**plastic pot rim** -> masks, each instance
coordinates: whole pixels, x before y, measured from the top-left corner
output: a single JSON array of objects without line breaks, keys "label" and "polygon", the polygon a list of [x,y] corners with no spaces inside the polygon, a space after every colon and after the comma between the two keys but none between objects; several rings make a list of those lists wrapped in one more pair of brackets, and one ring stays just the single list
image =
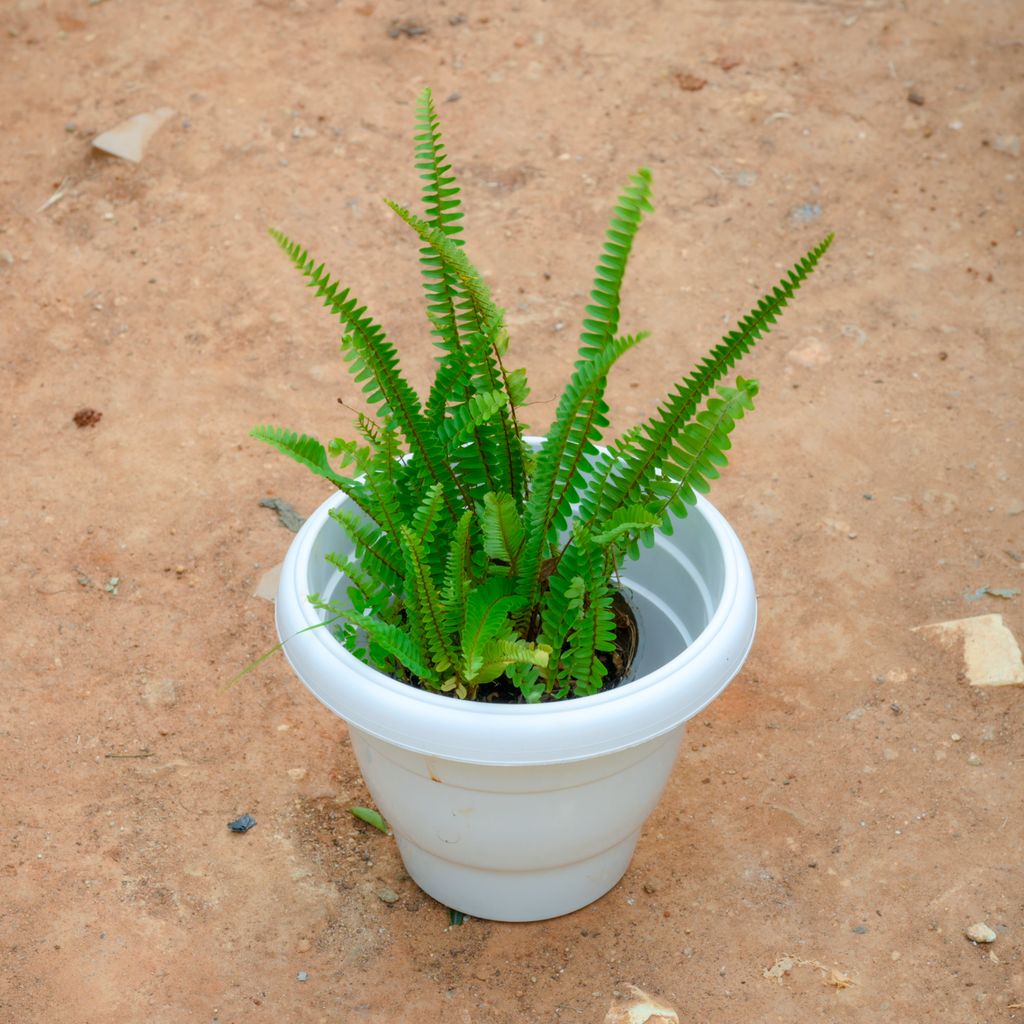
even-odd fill
[{"label": "plastic pot rim", "polygon": [[[483,765],[541,765],[573,762],[632,747],[670,731],[701,711],[725,688],[742,666],[752,644],[756,622],[756,605],[749,565],[737,535],[713,505],[700,495],[688,515],[702,515],[721,547],[726,571],[720,599],[707,625],[681,653],[650,672],[604,693],[529,706],[464,701],[418,689],[377,671],[356,658],[322,625],[324,614],[308,602],[308,566],[320,531],[326,527],[341,529],[328,515],[331,509],[350,500],[340,491],[321,504],[294,537],[282,568],[276,608],[277,627],[288,662],[315,697],[355,728],[405,749],[430,756]],[[671,544],[672,538],[657,534],[656,544]],[[656,556],[657,546],[641,555]],[[628,591],[628,573],[623,574],[624,588]]]}]

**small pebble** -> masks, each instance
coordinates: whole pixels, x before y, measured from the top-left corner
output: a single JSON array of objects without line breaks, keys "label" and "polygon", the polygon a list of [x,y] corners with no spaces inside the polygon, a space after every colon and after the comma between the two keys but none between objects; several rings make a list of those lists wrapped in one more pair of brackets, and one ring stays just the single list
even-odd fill
[{"label": "small pebble", "polygon": [[380,900],[388,904],[393,904],[399,901],[400,895],[391,888],[385,887],[378,891],[377,895]]},{"label": "small pebble", "polygon": [[94,427],[102,418],[103,413],[94,409],[87,407],[80,409],[73,415],[72,419],[78,428]]},{"label": "small pebble", "polygon": [[997,151],[1013,157],[1019,157],[1021,153],[1021,141],[1019,136],[1015,135],[1000,135],[995,138],[992,143],[992,148]]},{"label": "small pebble", "polygon": [[973,942],[986,944],[994,942],[997,937],[996,932],[984,923],[976,923],[965,930],[966,937]]},{"label": "small pebble", "polygon": [[797,224],[806,223],[818,219],[822,214],[822,209],[820,205],[815,203],[804,203],[790,211],[789,217],[792,223]]},{"label": "small pebble", "polygon": [[868,930],[867,926],[863,925],[857,925],[851,929],[853,933],[858,934],[867,934]]},{"label": "small pebble", "polygon": [[983,763],[981,758],[977,754],[973,753],[968,756],[967,760],[967,764],[974,767],[981,766]]}]

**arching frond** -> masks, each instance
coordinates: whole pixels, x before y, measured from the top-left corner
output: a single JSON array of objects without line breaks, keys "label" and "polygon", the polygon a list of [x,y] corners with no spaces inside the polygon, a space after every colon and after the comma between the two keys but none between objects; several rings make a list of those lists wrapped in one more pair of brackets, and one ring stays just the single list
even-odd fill
[{"label": "arching frond", "polygon": [[417,458],[417,469],[421,468],[429,481],[442,484],[446,506],[454,517],[459,504],[459,485],[451,466],[445,460],[436,436],[423,415],[419,398],[400,372],[397,353],[380,326],[366,314],[366,307],[360,305],[348,288],[338,291],[338,281],[332,281],[322,264],[318,265],[301,246],[280,232],[272,230],[271,234],[333,314],[339,318],[346,330],[342,343],[342,354],[356,382],[362,385],[364,396],[369,403],[380,408],[381,415],[393,420]]},{"label": "arching frond", "polygon": [[651,175],[649,169],[641,168],[632,177],[616,203],[604,245],[596,267],[590,303],[585,307],[580,352],[581,360],[594,359],[616,338],[619,326],[621,289],[633,241],[645,213],[654,209],[651,203]]},{"label": "arching frond", "polygon": [[803,281],[808,277],[831,244],[834,237],[830,234],[799,261],[782,281],[758,303],[754,310],[740,321],[737,329],[728,333],[697,366],[690,374],[676,385],[654,415],[625,439],[616,452],[615,465],[609,464],[610,473],[596,474],[580,501],[580,520],[589,524],[599,522],[621,505],[639,501],[670,456],[678,435],[697,413],[703,401],[722,377],[767,333]]}]

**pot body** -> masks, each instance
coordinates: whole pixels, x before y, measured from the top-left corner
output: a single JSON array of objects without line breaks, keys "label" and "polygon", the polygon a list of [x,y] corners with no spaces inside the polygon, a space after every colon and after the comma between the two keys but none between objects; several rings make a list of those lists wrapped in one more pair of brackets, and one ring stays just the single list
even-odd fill
[{"label": "pot body", "polygon": [[326,628],[308,629],[324,619],[307,601],[308,594],[340,600],[348,582],[324,557],[329,551],[351,552],[351,543],[328,511],[348,500],[339,493],[323,504],[304,525],[291,545],[282,570],[276,608],[278,630],[291,667],[315,696],[349,723],[352,745],[372,797],[393,829],[407,871],[424,891],[447,906],[477,917],[507,921],[539,920],[578,910],[612,888],[627,868],[645,819],[656,806],[673,767],[687,720],[713,700],[739,671],[754,638],[756,603],[749,565],[738,539],[723,517],[704,499],[636,561],[625,564],[621,584],[638,620],[640,645],[628,682],[606,693],[549,704],[522,706],[482,704],[420,691],[381,674],[354,658]]}]

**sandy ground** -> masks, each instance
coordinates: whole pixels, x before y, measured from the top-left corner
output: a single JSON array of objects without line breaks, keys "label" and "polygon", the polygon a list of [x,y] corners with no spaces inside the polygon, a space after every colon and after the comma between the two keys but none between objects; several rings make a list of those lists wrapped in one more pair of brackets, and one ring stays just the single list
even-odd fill
[{"label": "sandy ground", "polygon": [[[692,1021],[1024,1021],[1023,691],[970,687],[960,653],[910,631],[922,623],[995,613],[1024,640],[1024,598],[965,593],[1022,587],[1022,169],[1024,33],[1017,0],[700,0],[482,3],[6,0],[0,7],[0,268],[5,448],[0,541],[4,627],[0,671],[0,1019],[21,1024],[416,1021],[601,1023],[618,987],[633,982]],[[357,398],[336,354],[337,334],[264,231],[275,224],[327,259],[400,340],[411,378],[423,388],[432,368],[412,242],[378,195],[415,203],[419,184],[410,164],[414,96],[432,84],[465,193],[469,246],[509,313],[517,359],[530,368],[540,431],[573,358],[581,307],[611,201],[633,168],[652,166],[659,208],[638,239],[623,328],[654,331],[611,382],[615,430],[651,412],[668,384],[827,229],[839,240],[783,324],[747,363],[763,392],[714,498],[744,538],[758,581],[761,623],[753,656],[728,693],[692,723],[677,769],[623,882],[593,907],[544,925],[450,924],[404,875],[392,842],[349,816],[366,798],[344,731],[275,660],[228,692],[224,682],[273,641],[272,606],[252,594],[292,537],[258,501],[276,495],[308,514],[327,487],[246,437],[255,422],[277,422],[326,437],[345,432],[350,416],[335,400]],[[175,109],[138,166],[91,151],[91,138],[129,116],[165,106]],[[983,920],[998,934],[989,948],[968,943],[962,929]],[[243,836],[224,826],[245,811],[259,824]],[[793,969],[776,979],[763,973],[787,953]],[[72,421],[86,407],[102,414],[91,426]]]}]

